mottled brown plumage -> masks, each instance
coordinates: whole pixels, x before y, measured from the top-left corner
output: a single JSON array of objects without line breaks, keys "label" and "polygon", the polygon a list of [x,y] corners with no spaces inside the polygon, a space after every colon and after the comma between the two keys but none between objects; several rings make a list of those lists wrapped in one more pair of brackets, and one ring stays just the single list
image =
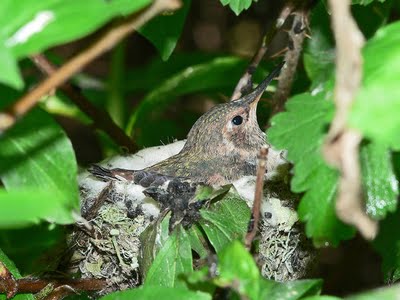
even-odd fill
[{"label": "mottled brown plumage", "polygon": [[266,144],[265,137],[257,122],[256,110],[258,101],[267,86],[279,72],[283,64],[281,64],[251,93],[237,100],[215,106],[199,118],[193,126],[188,135],[187,140],[183,148],[179,153],[144,170],[106,169],[98,167],[92,168],[91,172],[98,177],[105,180],[122,178],[146,185],[153,184],[156,180],[159,184],[171,177],[181,177],[188,178],[194,182],[220,185],[229,183],[246,175],[255,175],[257,155],[261,147]]}]

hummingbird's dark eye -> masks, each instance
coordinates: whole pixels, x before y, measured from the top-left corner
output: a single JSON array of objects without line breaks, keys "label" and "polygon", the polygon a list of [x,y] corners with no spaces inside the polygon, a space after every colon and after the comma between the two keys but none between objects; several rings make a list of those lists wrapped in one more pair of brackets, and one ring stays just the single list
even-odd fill
[{"label": "hummingbird's dark eye", "polygon": [[235,125],[238,125],[242,124],[243,120],[244,119],[240,116],[236,116],[232,119],[232,123]]}]

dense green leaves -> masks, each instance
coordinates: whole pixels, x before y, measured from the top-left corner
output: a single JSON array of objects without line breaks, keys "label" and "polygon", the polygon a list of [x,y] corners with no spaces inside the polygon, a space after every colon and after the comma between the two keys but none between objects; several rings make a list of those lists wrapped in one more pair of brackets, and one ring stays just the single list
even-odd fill
[{"label": "dense green leaves", "polygon": [[398,79],[400,75],[400,22],[396,22],[379,30],[376,34],[374,38],[367,43],[363,52],[364,56],[364,76],[362,86],[354,106],[349,120],[351,125],[361,130],[364,135],[377,142],[397,150],[400,150],[400,137],[398,133],[400,130],[400,119],[397,112],[400,111],[400,90],[398,87]]},{"label": "dense green leaves", "polygon": [[93,31],[115,16],[126,15],[135,12],[151,2],[148,0],[137,0],[133,1],[127,0],[104,1],[88,0],[83,2],[56,0],[49,0],[39,1],[31,0],[23,1],[5,0],[0,2],[0,66],[5,67],[0,74],[0,81],[18,88],[22,88],[22,81],[16,70],[16,60],[24,57],[30,54],[41,51],[49,47],[81,37]]},{"label": "dense green leaves", "polygon": [[[304,196],[299,207],[299,215],[300,219],[307,222],[306,231],[308,236],[313,236],[315,242],[322,243],[326,240],[336,245],[341,239],[350,238],[352,231],[336,220],[334,206],[338,176],[336,172],[326,165],[321,156],[321,147],[324,136],[324,131],[331,117],[333,105],[328,99],[332,92],[332,81],[324,82],[330,76],[324,75],[330,68],[330,63],[320,70],[314,68],[309,61],[309,73],[318,85],[313,92],[318,94],[312,98],[310,94],[298,95],[289,100],[286,107],[287,112],[276,116],[272,121],[272,127],[268,133],[271,142],[277,147],[288,149],[288,157],[295,162],[295,176],[292,181],[292,189],[296,192],[308,191]],[[391,155],[385,144],[374,143],[361,146],[360,160],[363,172],[364,193],[366,197],[367,211],[371,216],[377,219],[383,218],[388,211],[393,212],[396,208],[398,193],[398,184],[392,169]],[[376,77],[371,77],[370,72],[374,73],[381,67],[369,48],[374,46],[373,39],[364,52],[366,67],[362,91],[367,90]],[[366,102],[359,100],[353,112],[360,106],[368,111],[369,116],[363,115],[362,123],[370,125],[370,119],[379,117]],[[316,63],[318,55],[323,54],[320,50],[313,51],[313,43],[309,47],[313,64]],[[376,125],[380,132],[394,129]],[[316,49],[324,48],[324,42],[319,42]],[[381,93],[389,97],[393,95],[382,90]],[[393,48],[381,41],[382,47]],[[380,102],[381,107],[385,106],[385,112],[387,103]],[[375,48],[373,54],[381,50]],[[395,96],[391,101],[398,101]],[[385,118],[382,110],[381,119]],[[377,119],[375,124],[382,124]],[[321,35],[326,39],[326,33]],[[393,141],[391,136],[387,139]],[[394,43],[391,37],[390,43]],[[318,33],[316,43],[318,44]],[[380,73],[375,75],[380,77]]]},{"label": "dense green leaves", "polygon": [[0,138],[0,176],[4,185],[8,192],[1,191],[0,212],[3,216],[0,221],[2,227],[29,225],[44,219],[48,221],[64,224],[73,222],[72,214],[73,210],[78,210],[79,206],[78,199],[77,176],[77,167],[73,150],[70,142],[58,124],[46,113],[40,110],[34,110],[26,116]]},{"label": "dense green leaves", "polygon": [[188,11],[190,7],[191,0],[183,0],[183,6],[177,11],[171,14],[167,14],[156,17],[152,20],[139,29],[139,32],[153,43],[153,44],[158,50],[163,60],[167,60],[172,53],[176,45],[183,27]]},{"label": "dense green leaves", "polygon": [[221,3],[225,6],[229,4],[229,6],[233,12],[237,15],[238,15],[244,10],[248,9],[251,5],[253,1],[256,2],[258,1],[256,0],[220,0]]},{"label": "dense green leaves", "polygon": [[294,97],[287,102],[286,112],[276,115],[271,121],[272,126],[268,132],[268,139],[276,148],[288,150],[288,158],[295,163],[294,170],[295,175],[292,181],[292,190],[296,192],[306,192],[299,206],[299,216],[301,220],[307,222],[306,227],[307,236],[313,237],[315,243],[321,245],[326,243],[337,245],[341,239],[351,238],[353,231],[337,219],[334,208],[338,174],[323,161],[321,149],[327,124],[332,116],[333,106],[332,102],[325,99],[327,93],[320,93],[314,96],[306,93]]}]

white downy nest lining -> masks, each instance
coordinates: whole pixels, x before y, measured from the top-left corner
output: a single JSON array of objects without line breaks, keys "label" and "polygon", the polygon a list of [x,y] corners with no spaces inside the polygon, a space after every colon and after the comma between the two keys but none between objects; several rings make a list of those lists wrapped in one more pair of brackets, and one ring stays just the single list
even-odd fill
[{"label": "white downy nest lining", "polygon": [[[143,194],[143,187],[127,182],[117,182],[107,183],[98,180],[87,172],[83,172],[79,178],[81,194],[81,210],[84,217],[91,214],[92,206],[98,206],[95,215],[88,217],[89,223],[88,235],[77,230],[70,237],[70,246],[75,250],[69,265],[70,272],[79,272],[83,278],[94,278],[107,279],[109,286],[102,294],[115,290],[125,289],[140,284],[140,276],[138,258],[140,254],[141,244],[139,240],[140,235],[152,221],[156,219],[160,211],[158,203]],[[267,278],[282,281],[294,280],[306,276],[309,272],[314,253],[310,243],[305,237],[302,229],[298,223],[298,217],[294,207],[297,201],[296,196],[291,193],[287,182],[288,166],[284,151],[276,151],[270,148],[268,152],[266,181],[262,206],[262,217],[259,227],[259,250],[258,261],[262,274]],[[100,165],[109,168],[143,169],[167,158],[179,152],[182,148],[185,141],[179,141],[168,145],[144,149],[133,155],[113,157]],[[251,207],[254,196],[255,176],[247,176],[233,183],[237,192],[247,203]],[[95,204],[99,197],[103,199],[101,205]]]}]

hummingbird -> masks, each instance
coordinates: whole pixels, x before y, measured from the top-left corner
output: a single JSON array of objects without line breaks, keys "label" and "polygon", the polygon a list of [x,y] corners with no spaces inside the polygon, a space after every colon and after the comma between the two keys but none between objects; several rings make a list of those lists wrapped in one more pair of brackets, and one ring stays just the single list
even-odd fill
[{"label": "hummingbird", "polygon": [[258,102],[269,83],[279,74],[285,62],[282,62],[250,93],[236,100],[217,105],[201,116],[189,131],[185,145],[179,153],[154,165],[141,170],[131,170],[118,168],[108,169],[94,164],[89,170],[92,174],[103,181],[118,180],[127,180],[146,187],[159,186],[169,180],[179,178],[193,182],[209,185],[223,185],[228,184],[244,176],[256,174],[257,156],[261,147],[267,145],[265,134],[261,130],[257,121],[256,111]]}]

